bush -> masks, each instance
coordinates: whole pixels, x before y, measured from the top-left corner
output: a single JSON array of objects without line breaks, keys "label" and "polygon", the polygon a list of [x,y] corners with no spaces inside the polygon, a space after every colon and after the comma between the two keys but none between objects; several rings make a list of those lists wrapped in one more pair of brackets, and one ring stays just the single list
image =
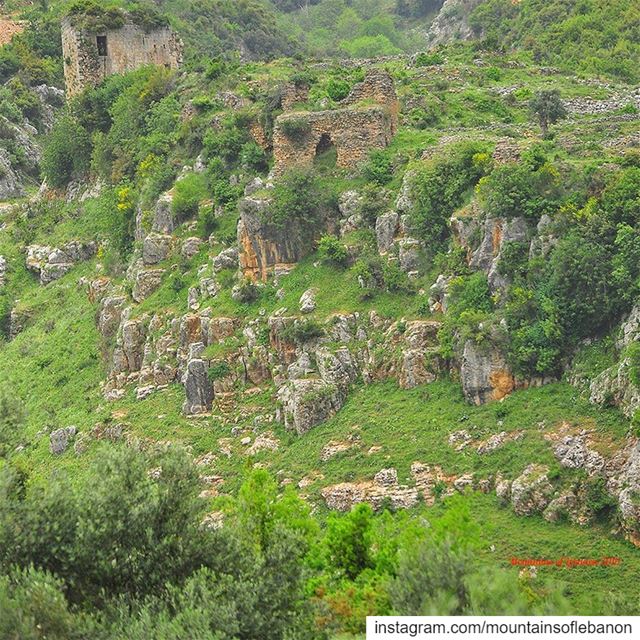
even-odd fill
[{"label": "bush", "polygon": [[251,141],[244,144],[240,153],[240,161],[243,167],[255,172],[261,172],[268,169],[268,162],[266,153],[258,144],[253,141]]},{"label": "bush", "polygon": [[70,600],[98,606],[107,598],[120,596],[141,597],[161,592],[167,582],[180,583],[199,566],[216,566],[216,542],[199,526],[203,506],[198,497],[201,489],[197,472],[184,453],[173,450],[158,454],[142,455],[126,448],[104,452],[81,482],[71,484],[63,474],[54,475],[42,490],[29,492],[21,500],[8,488],[15,484],[17,477],[7,470],[2,471],[0,498],[0,568],[6,569],[13,564],[24,568],[33,565],[41,570],[54,572],[66,583]]},{"label": "bush", "polygon": [[48,639],[53,640],[71,640],[86,637],[80,628],[80,621],[71,614],[63,592],[64,583],[49,573],[28,568],[23,570],[13,569],[7,576],[0,576],[0,637],[28,640]]},{"label": "bush", "polygon": [[412,224],[417,234],[427,245],[435,248],[443,243],[449,234],[448,221],[455,210],[462,205],[466,197],[477,182],[486,173],[488,166],[488,156],[483,152],[485,147],[478,143],[462,143],[451,147],[446,154],[441,155],[429,162],[420,165],[416,168],[410,183],[411,194],[414,205],[411,214]]},{"label": "bush", "polygon": [[286,341],[298,344],[302,344],[321,337],[325,335],[324,327],[317,321],[310,318],[298,320],[286,326],[282,332],[282,338]]},{"label": "bush", "polygon": [[292,140],[297,141],[302,141],[310,134],[310,125],[306,119],[299,117],[292,117],[280,121],[280,127],[285,135]]},{"label": "bush", "polygon": [[529,164],[519,163],[508,163],[498,167],[488,176],[481,179],[478,186],[478,195],[483,208],[493,217],[513,218],[522,216],[537,221],[542,215],[554,213],[559,207],[561,203],[560,183],[561,179],[558,171],[551,165],[546,163],[534,170]]},{"label": "bush", "polygon": [[204,206],[199,209],[198,218],[198,234],[202,239],[207,240],[211,235],[219,226],[219,222],[216,217],[214,208],[211,206]]},{"label": "bush", "polygon": [[0,338],[8,338],[10,327],[10,321],[12,306],[11,300],[6,292],[0,292]]},{"label": "bush", "polygon": [[173,213],[178,221],[183,221],[196,216],[198,212],[200,202],[208,196],[205,176],[198,174],[190,174],[175,183],[172,207]]},{"label": "bush", "polygon": [[344,80],[336,78],[330,78],[326,88],[327,94],[333,101],[341,101],[349,95],[351,88],[349,83]]},{"label": "bush", "polygon": [[270,205],[263,215],[266,223],[280,229],[289,228],[289,233],[298,232],[308,239],[314,236],[322,228],[327,217],[335,205],[333,194],[327,192],[313,172],[309,170],[294,170],[285,174],[277,184],[273,192],[273,199]]},{"label": "bush", "polygon": [[640,167],[631,167],[617,173],[607,185],[602,195],[601,206],[603,212],[607,218],[616,224],[620,223],[635,227],[640,225]]},{"label": "bush", "polygon": [[440,65],[444,64],[445,60],[441,53],[437,52],[421,52],[416,55],[415,60],[415,65],[418,67]]},{"label": "bush", "polygon": [[254,302],[259,299],[260,290],[254,282],[248,278],[245,278],[244,280],[233,288],[232,296],[239,302],[246,304]]},{"label": "bush", "polygon": [[354,580],[366,569],[372,566],[371,547],[373,511],[368,504],[357,504],[347,516],[337,516],[331,513],[327,525],[326,544],[331,564],[350,580]]},{"label": "bush", "polygon": [[390,182],[393,177],[393,164],[391,159],[388,154],[383,151],[372,151],[369,156],[369,160],[362,170],[363,175],[367,180],[376,184],[382,186]]},{"label": "bush", "polygon": [[607,489],[607,484],[605,479],[601,477],[591,477],[586,480],[586,506],[594,513],[596,517],[601,517],[609,515],[616,507],[617,502]]},{"label": "bush", "polygon": [[631,381],[636,387],[640,388],[640,342],[633,342],[626,349],[625,355],[629,362],[629,376]]},{"label": "bush", "polygon": [[207,375],[210,382],[215,382],[216,380],[220,380],[228,376],[231,372],[231,368],[227,362],[223,361],[218,361],[211,364],[207,372]]},{"label": "bush", "polygon": [[391,42],[387,36],[379,34],[377,35],[364,35],[341,43],[341,48],[352,58],[373,58],[383,56],[390,56],[402,53],[402,50],[397,47]]},{"label": "bush", "polygon": [[91,155],[91,146],[89,134],[71,115],[65,114],[57,121],[48,137],[45,144],[41,166],[44,174],[51,186],[59,188],[65,187],[71,180],[84,174],[89,166]]},{"label": "bush", "polygon": [[6,456],[19,442],[23,434],[25,415],[25,409],[21,401],[6,387],[0,385],[0,458]]},{"label": "bush", "polygon": [[341,241],[334,236],[328,235],[323,235],[318,244],[318,251],[320,259],[323,263],[341,267],[345,267],[348,260],[348,253],[347,249]]}]

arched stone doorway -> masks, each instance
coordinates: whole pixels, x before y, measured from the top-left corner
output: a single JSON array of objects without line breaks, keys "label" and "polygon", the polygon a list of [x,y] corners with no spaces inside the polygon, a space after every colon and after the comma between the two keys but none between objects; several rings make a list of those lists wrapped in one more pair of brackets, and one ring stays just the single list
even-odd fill
[{"label": "arched stone doorway", "polygon": [[320,138],[316,146],[314,158],[314,163],[320,167],[324,167],[331,168],[336,166],[337,160],[337,149],[329,133],[323,133]]}]

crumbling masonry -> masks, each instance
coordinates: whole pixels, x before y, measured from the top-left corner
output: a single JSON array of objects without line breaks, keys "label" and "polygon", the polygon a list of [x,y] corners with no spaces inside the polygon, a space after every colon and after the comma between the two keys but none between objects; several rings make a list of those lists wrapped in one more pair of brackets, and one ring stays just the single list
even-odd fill
[{"label": "crumbling masonry", "polygon": [[[388,73],[372,69],[367,75],[364,81],[356,85],[348,97],[340,103],[339,109],[314,112],[294,111],[283,114],[276,119],[273,138],[274,172],[278,176],[290,167],[311,165],[317,155],[334,146],[337,153],[337,167],[354,168],[366,161],[370,151],[385,148],[390,142],[397,129],[399,105],[392,78]],[[296,135],[291,135],[291,122],[295,123]],[[285,106],[292,107],[294,101],[288,100]]]},{"label": "crumbling masonry", "polygon": [[68,97],[78,94],[89,86],[95,86],[112,74],[129,72],[146,65],[152,64],[174,69],[181,65],[182,59],[182,44],[178,36],[168,27],[159,27],[148,32],[130,21],[121,27],[100,33],[96,33],[77,28],[68,17],[62,24],[62,37],[66,91]]}]

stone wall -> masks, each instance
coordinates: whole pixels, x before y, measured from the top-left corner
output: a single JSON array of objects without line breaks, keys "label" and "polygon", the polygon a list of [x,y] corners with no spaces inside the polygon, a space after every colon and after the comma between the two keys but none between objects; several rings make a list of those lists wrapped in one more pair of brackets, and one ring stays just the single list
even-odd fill
[{"label": "stone wall", "polygon": [[[160,28],[147,32],[132,23],[125,24],[122,28],[112,30],[100,34],[79,30],[66,18],[62,25],[62,38],[66,89],[68,96],[73,96],[89,86],[94,86],[110,75],[132,71],[145,65],[153,64],[173,69],[177,68],[182,62],[182,44],[178,36],[168,27]],[[99,51],[98,38],[107,38],[102,45],[106,50]]]},{"label": "stone wall", "polygon": [[[386,148],[397,130],[399,105],[392,78],[385,72],[374,71],[368,74],[365,81],[356,85],[349,96],[341,102],[339,109],[314,112],[291,112],[283,114],[276,119],[273,138],[274,172],[278,176],[290,167],[311,165],[319,151],[333,145],[337,153],[337,166],[345,168],[356,167],[366,160],[371,150]],[[294,136],[286,133],[288,126],[293,120],[301,131]]]},{"label": "stone wall", "polygon": [[9,18],[0,18],[0,46],[6,45],[12,40],[14,36],[23,32],[26,26],[26,22],[22,21],[16,21]]},{"label": "stone wall", "polygon": [[[337,166],[345,168],[356,167],[365,161],[372,150],[386,148],[392,139],[390,116],[381,106],[359,110],[346,109],[342,110],[284,114],[277,119],[274,131],[273,145],[275,162],[274,173],[280,176],[287,168],[313,165],[318,149],[323,139],[335,146],[337,153]],[[286,120],[304,120],[307,130],[304,136],[294,139],[286,134],[284,130]]]},{"label": "stone wall", "polygon": [[394,83],[392,77],[386,72],[382,72],[378,70],[370,70],[367,74],[364,81],[355,85],[349,95],[340,103],[341,107],[346,107],[353,106],[365,101],[371,101],[378,105],[385,107],[388,112],[390,119],[389,123],[392,136],[397,132],[400,104],[395,89]]}]

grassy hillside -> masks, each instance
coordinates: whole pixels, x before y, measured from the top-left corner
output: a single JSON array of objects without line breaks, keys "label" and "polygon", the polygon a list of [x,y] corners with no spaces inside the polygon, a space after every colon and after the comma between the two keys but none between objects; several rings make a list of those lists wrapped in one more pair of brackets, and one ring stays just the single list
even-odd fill
[{"label": "grassy hillside", "polygon": [[[6,8],[34,19],[26,33],[0,52],[0,115],[25,129],[44,148],[41,169],[49,187],[36,194],[37,176],[26,177],[26,196],[0,204],[0,254],[8,265],[0,291],[0,637],[49,638],[255,640],[360,638],[367,614],[638,614],[640,603],[633,521],[621,507],[616,482],[633,482],[621,472],[637,443],[637,421],[613,392],[600,405],[590,402],[589,384],[598,374],[627,360],[629,396],[638,394],[640,355],[634,346],[616,347],[619,325],[640,298],[639,101],[633,91],[636,11],[633,2],[484,2],[472,17],[481,39],[410,56],[350,64],[307,56],[364,56],[420,50],[421,32],[440,3],[321,0],[300,11],[292,2],[166,0],[157,3],[188,43],[188,61],[179,72],[149,68],[113,77],[58,108],[51,132],[33,134],[29,121],[44,131],[45,112],[32,87],[61,81],[57,23],[64,4],[7,3]],[[358,167],[336,167],[336,151],[321,154],[307,171],[286,171],[275,179],[271,137],[287,90],[306,85],[309,94],[292,108],[296,118],[338,107],[370,70],[391,74],[398,95],[401,114],[393,140]],[[218,269],[215,258],[236,248],[240,209],[246,186],[259,203],[272,199],[259,220],[291,235],[302,227],[304,256],[290,272],[256,285],[243,276],[233,259]],[[281,389],[293,381],[321,381],[318,349],[348,349],[360,368],[343,390],[345,403],[303,435],[283,427]],[[218,389],[209,411],[185,416],[181,376],[193,343],[180,337],[208,317],[234,322],[232,334],[206,346],[207,385]],[[464,348],[492,348],[520,386],[498,402],[475,405],[465,398],[461,378]],[[175,364],[174,378],[138,396],[146,384],[139,370],[126,369],[111,401],[103,394],[128,320],[149,330],[137,348],[145,365]],[[96,242],[96,253],[47,285],[25,263],[29,246],[63,247],[71,241]],[[441,323],[426,344],[437,364],[437,379],[401,389],[399,371],[413,323]],[[417,491],[416,463],[438,473],[414,506],[401,509],[388,492],[363,502],[356,493],[397,474],[397,491]],[[161,202],[176,222],[165,255],[143,266],[143,240]],[[498,487],[522,476],[530,464],[544,491],[516,516],[515,501]],[[510,564],[512,558],[620,560],[610,565],[541,568],[536,575]],[[582,468],[553,451],[559,440],[584,437],[589,460],[603,458],[607,469]],[[100,304],[99,282],[128,309],[112,332],[98,332]],[[140,266],[164,270],[159,286],[139,303],[132,295]],[[403,224],[390,251],[380,250],[377,223],[396,209]],[[353,339],[330,335],[336,314],[357,314]],[[24,160],[15,131],[5,125],[0,134],[16,167]],[[272,336],[268,319],[291,316],[299,323]],[[347,495],[344,514],[327,508],[331,491]],[[405,240],[420,248],[410,268],[401,266]],[[567,501],[556,518],[541,513],[553,496]],[[154,361],[160,339],[175,338],[175,350]],[[316,307],[303,317],[299,299],[312,289]],[[256,362],[268,371],[257,383],[242,373]],[[472,263],[482,246],[488,246],[490,268]],[[446,304],[431,290],[439,275],[445,280]],[[55,454],[51,446],[73,426],[65,449]],[[504,235],[520,224],[526,232],[502,245]],[[546,101],[556,110],[546,121],[536,105]],[[203,278],[215,280],[215,294],[204,296]],[[253,59],[241,62],[234,53],[247,45]],[[638,496],[632,492],[624,508],[633,510]],[[596,20],[605,20],[611,30],[596,31]],[[364,112],[372,106],[370,98],[355,105]]]}]

